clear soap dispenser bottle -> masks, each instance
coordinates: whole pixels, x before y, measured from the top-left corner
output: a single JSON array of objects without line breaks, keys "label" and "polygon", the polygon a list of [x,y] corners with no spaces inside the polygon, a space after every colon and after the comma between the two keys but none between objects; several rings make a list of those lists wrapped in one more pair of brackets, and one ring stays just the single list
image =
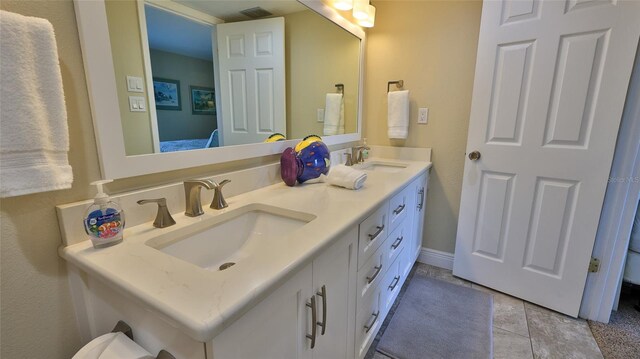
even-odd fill
[{"label": "clear soap dispenser bottle", "polygon": [[99,248],[108,247],[122,242],[125,223],[124,211],[117,203],[113,202],[103,190],[103,184],[111,182],[113,180],[103,180],[90,183],[97,186],[97,194],[94,199],[94,203],[88,207],[83,221],[86,232],[90,238],[95,248]]}]

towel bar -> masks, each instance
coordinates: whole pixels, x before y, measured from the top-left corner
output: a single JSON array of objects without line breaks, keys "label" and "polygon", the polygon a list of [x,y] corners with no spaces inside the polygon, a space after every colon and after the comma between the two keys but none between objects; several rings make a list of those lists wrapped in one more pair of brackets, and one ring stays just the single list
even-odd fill
[{"label": "towel bar", "polygon": [[403,80],[399,80],[395,81],[389,81],[387,87],[387,92],[390,92],[390,87],[393,83],[394,84],[397,86],[395,87],[399,89],[403,88],[404,83]]},{"label": "towel bar", "polygon": [[344,84],[340,83],[339,84],[335,84],[336,89],[337,87],[337,92],[343,94],[344,94]]}]

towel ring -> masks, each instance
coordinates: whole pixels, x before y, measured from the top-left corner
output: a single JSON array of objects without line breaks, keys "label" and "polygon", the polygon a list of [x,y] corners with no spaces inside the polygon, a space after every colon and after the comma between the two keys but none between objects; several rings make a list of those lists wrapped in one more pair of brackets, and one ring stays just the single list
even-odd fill
[{"label": "towel ring", "polygon": [[337,92],[344,95],[344,84],[340,83],[339,84],[335,84],[336,89],[337,87]]},{"label": "towel ring", "polygon": [[397,89],[399,89],[403,88],[404,82],[403,80],[398,80],[396,81],[389,81],[387,87],[387,92],[390,92],[390,86],[393,84],[395,84]]}]

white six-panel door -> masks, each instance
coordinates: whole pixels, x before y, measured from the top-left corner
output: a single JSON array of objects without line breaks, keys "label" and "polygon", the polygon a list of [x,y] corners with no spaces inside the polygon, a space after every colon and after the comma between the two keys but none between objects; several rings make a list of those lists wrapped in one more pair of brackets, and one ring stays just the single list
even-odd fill
[{"label": "white six-panel door", "polygon": [[578,313],[610,168],[627,88],[640,33],[640,2],[625,0],[516,0],[493,1],[484,1],[483,8],[467,149],[467,154],[477,150],[482,156],[477,160],[466,159],[453,274],[575,317]]},{"label": "white six-panel door", "polygon": [[276,132],[286,134],[285,87],[284,19],[279,17],[266,19],[223,24],[217,25],[218,59],[220,74],[220,92],[222,116],[221,143],[226,146],[262,142],[270,135]]}]

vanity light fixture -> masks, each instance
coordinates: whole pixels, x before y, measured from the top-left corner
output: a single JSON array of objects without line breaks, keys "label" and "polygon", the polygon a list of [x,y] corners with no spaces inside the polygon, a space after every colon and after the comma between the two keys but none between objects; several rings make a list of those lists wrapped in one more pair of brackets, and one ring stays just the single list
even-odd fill
[{"label": "vanity light fixture", "polygon": [[345,11],[347,10],[351,10],[353,7],[353,0],[334,0],[333,5],[336,9]]},{"label": "vanity light fixture", "polygon": [[354,0],[353,9],[353,17],[358,20],[363,20],[367,19],[368,15],[368,12],[369,0]]},{"label": "vanity light fixture", "polygon": [[360,26],[370,28],[374,26],[376,9],[374,6],[368,4],[367,9],[367,18],[360,20],[357,21]]}]

